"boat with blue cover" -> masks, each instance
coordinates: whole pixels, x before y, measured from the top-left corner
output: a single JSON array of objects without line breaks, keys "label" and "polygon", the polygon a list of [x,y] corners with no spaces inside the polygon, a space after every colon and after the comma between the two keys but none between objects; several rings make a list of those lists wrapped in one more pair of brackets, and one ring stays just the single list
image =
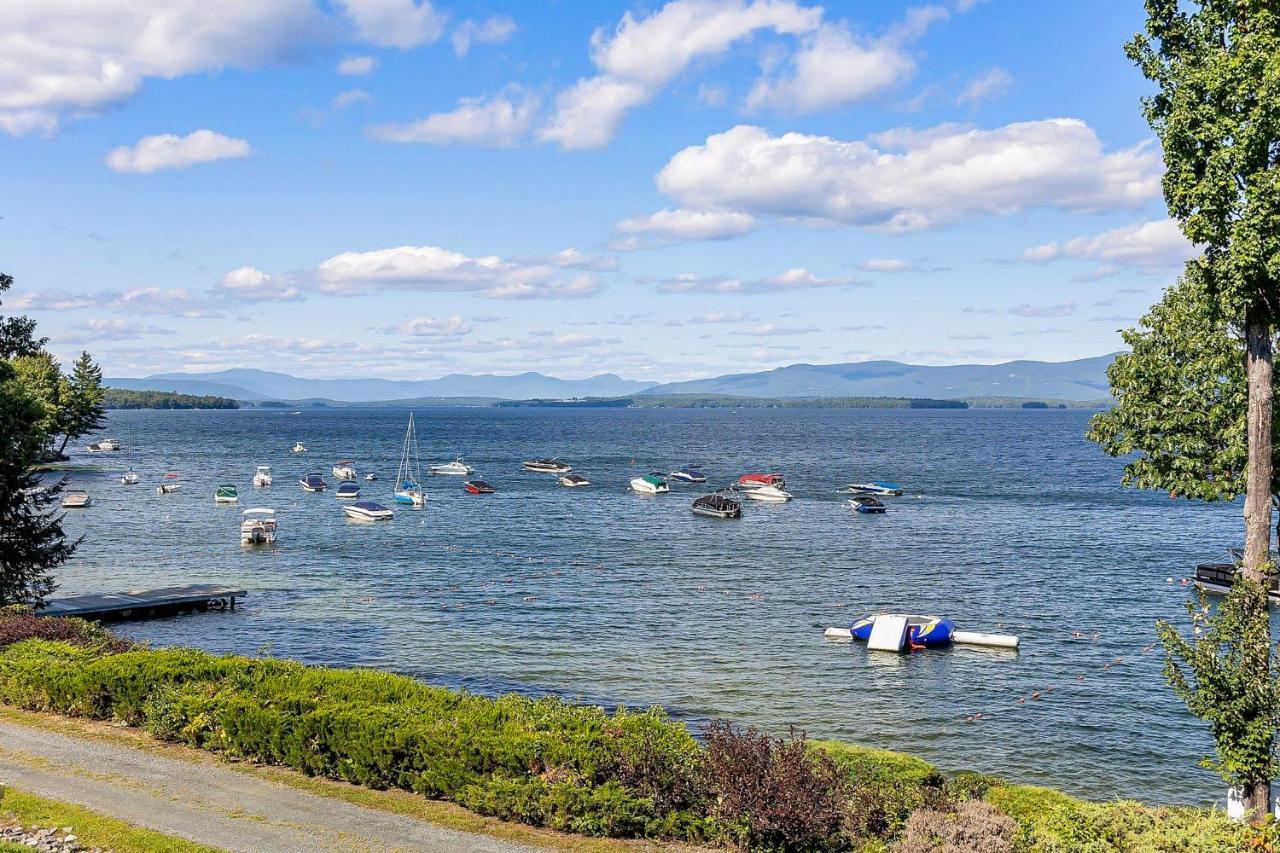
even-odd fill
[{"label": "boat with blue cover", "polygon": [[321,474],[314,472],[305,475],[299,482],[304,491],[313,492],[320,492],[326,490],[326,484]]},{"label": "boat with blue cover", "polygon": [[693,483],[707,483],[707,477],[699,469],[698,465],[690,464],[679,470],[670,472],[668,476],[670,479]]},{"label": "boat with blue cover", "polygon": [[337,487],[335,496],[340,499],[354,499],[359,497],[360,493],[360,486],[354,482],[348,481],[342,483]]},{"label": "boat with blue cover", "polygon": [[867,494],[859,494],[849,499],[848,504],[859,513],[868,514],[882,514],[886,512],[886,505],[875,497]]},{"label": "boat with blue cover", "polygon": [[849,630],[854,638],[864,641],[869,639],[878,616],[899,615],[907,620],[908,630],[908,641],[910,645],[927,648],[937,648],[947,646],[952,642],[955,629],[952,620],[935,616],[899,614],[869,614],[855,621]]},{"label": "boat with blue cover", "polygon": [[843,488],[844,492],[856,494],[866,494],[882,496],[901,496],[904,491],[900,484],[890,481],[872,481],[864,483],[852,483]]}]

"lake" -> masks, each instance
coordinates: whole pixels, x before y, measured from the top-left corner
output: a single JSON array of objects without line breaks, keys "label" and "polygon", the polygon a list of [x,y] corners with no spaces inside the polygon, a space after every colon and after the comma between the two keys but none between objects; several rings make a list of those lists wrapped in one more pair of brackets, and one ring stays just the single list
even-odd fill
[{"label": "lake", "polygon": [[[379,525],[347,521],[332,491],[305,494],[296,481],[310,470],[326,476],[339,458],[380,476],[361,496],[388,504],[408,412],[365,409],[113,412],[104,433],[122,441],[121,452],[95,455],[73,447],[72,485],[92,492],[93,506],[67,514],[67,527],[85,542],[59,576],[61,594],[201,582],[241,584],[251,593],[236,612],[122,624],[119,631],[157,645],[186,644],[220,652],[277,655],[319,664],[377,667],[487,694],[513,690],[612,705],[661,705],[693,724],[721,716],[783,734],[793,724],[815,737],[836,738],[911,752],[949,769],[975,769],[1092,797],[1134,796],[1162,802],[1205,802],[1222,796],[1222,783],[1195,764],[1213,744],[1165,685],[1153,627],[1159,617],[1183,621],[1187,588],[1170,582],[1243,538],[1239,504],[1210,506],[1120,487],[1120,464],[1083,439],[1089,413],[1076,411],[526,409],[444,408],[416,412],[424,464],[462,454],[498,493],[466,495],[460,478],[428,477],[429,505]],[[959,648],[897,656],[824,640],[823,629],[877,609],[947,615],[962,629],[1020,634],[1020,652]],[[645,497],[627,491],[630,477],[701,462],[714,487],[749,471],[782,471],[796,500],[780,506],[745,502],[742,520],[720,521],[691,515],[690,502],[709,488],[673,483],[671,494]],[[882,516],[857,515],[835,491],[846,482],[897,479],[909,490]],[[243,548],[237,539],[240,510],[257,505],[276,508],[281,528],[275,548]],[[592,480],[588,489],[560,488],[552,476],[521,471],[521,458],[559,455]],[[239,485],[240,507],[213,504],[214,489],[223,482]],[[275,486],[256,491],[249,482],[256,464],[274,465]],[[165,471],[180,471],[183,491],[159,496],[154,487]],[[129,466],[143,476],[137,487],[118,483]],[[301,439],[309,454],[288,452]]]}]

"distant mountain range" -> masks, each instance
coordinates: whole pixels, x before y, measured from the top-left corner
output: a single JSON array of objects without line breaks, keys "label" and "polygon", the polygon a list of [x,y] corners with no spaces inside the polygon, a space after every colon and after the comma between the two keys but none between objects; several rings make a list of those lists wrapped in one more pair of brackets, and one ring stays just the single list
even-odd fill
[{"label": "distant mountain range", "polygon": [[541,398],[617,397],[641,395],[710,394],[781,398],[876,397],[914,397],[944,399],[992,397],[1097,401],[1110,397],[1105,372],[1116,354],[1065,362],[1017,361],[991,365],[919,366],[887,360],[824,365],[797,364],[771,370],[657,385],[606,374],[579,380],[564,380],[534,372],[509,376],[452,374],[433,380],[337,379],[309,379],[254,369],[238,369],[207,373],[163,373],[140,378],[107,378],[104,384],[119,388],[229,397],[246,402],[322,400],[353,403],[391,402],[427,398],[480,398],[518,400]]}]

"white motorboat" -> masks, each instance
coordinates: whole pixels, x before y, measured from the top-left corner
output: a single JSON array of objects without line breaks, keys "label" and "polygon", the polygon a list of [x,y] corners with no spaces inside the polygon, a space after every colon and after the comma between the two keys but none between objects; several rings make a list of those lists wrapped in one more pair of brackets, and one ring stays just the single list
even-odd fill
[{"label": "white motorboat", "polygon": [[662,494],[670,491],[669,486],[664,478],[660,474],[652,473],[641,477],[633,478],[630,482],[630,486],[633,491],[642,494]]},{"label": "white motorboat", "polygon": [[395,502],[418,508],[425,506],[426,493],[422,486],[422,482],[414,416],[410,413],[402,450],[402,455],[397,471],[393,493]]},{"label": "white motorboat", "polygon": [[707,482],[707,477],[699,470],[698,466],[693,465],[689,465],[677,471],[673,471],[668,474],[669,479],[698,484]]},{"label": "white motorboat", "polygon": [[853,483],[846,486],[841,491],[853,494],[864,494],[880,496],[901,496],[905,490],[898,483],[887,481],[874,481],[865,483]]},{"label": "white motorboat", "polygon": [[139,481],[139,475],[131,469],[122,475],[120,482],[125,485],[136,485]]},{"label": "white motorboat", "polygon": [[549,459],[532,459],[523,461],[522,466],[525,470],[543,473],[565,474],[572,470],[571,466],[554,458]]},{"label": "white motorboat", "polygon": [[886,512],[886,508],[885,504],[870,494],[858,494],[848,500],[848,505],[859,513],[868,514],[882,514]]},{"label": "white motorboat", "polygon": [[332,473],[335,478],[339,480],[354,480],[358,477],[353,461],[349,460],[342,460],[335,464],[332,469]]},{"label": "white motorboat", "polygon": [[86,491],[77,489],[72,489],[64,492],[61,501],[61,507],[69,509],[74,508],[84,508],[90,505],[91,501],[91,497]]},{"label": "white motorboat", "polygon": [[308,451],[304,444],[298,440],[292,448],[291,452],[296,454],[300,453],[304,453],[308,452]]},{"label": "white motorboat", "polygon": [[573,473],[561,475],[558,479],[559,484],[566,487],[584,487],[590,485],[589,479],[579,474]]},{"label": "white motorboat", "polygon": [[749,499],[765,502],[775,502],[779,503],[788,501],[792,499],[793,495],[785,491],[781,487],[770,485],[766,485],[746,490],[744,493]]},{"label": "white motorboat", "polygon": [[217,487],[215,494],[215,503],[238,503],[238,491],[236,486],[231,484],[224,484]]},{"label": "white motorboat", "polygon": [[367,501],[360,501],[355,503],[342,506],[347,517],[360,521],[373,521],[390,520],[394,515],[393,511],[375,502]]},{"label": "white motorboat", "polygon": [[360,493],[360,488],[358,484],[354,482],[347,481],[339,484],[336,490],[335,496],[340,499],[354,499],[359,497]]},{"label": "white motorboat", "polygon": [[180,490],[181,486],[176,472],[171,472],[164,475],[160,484],[156,490],[158,494],[169,494]]},{"label": "white motorboat", "polygon": [[378,479],[376,473],[372,472],[365,473],[364,480],[367,482],[373,482]]},{"label": "white motorboat", "polygon": [[89,452],[105,452],[118,451],[120,448],[120,443],[115,439],[105,439],[89,444],[87,448]]},{"label": "white motorboat", "polygon": [[275,510],[270,508],[260,507],[243,510],[240,531],[240,540],[243,545],[273,544],[276,538],[277,526]]},{"label": "white motorboat", "polygon": [[464,462],[459,455],[455,460],[450,462],[431,465],[428,470],[430,475],[461,476],[465,476],[474,473],[475,469]]},{"label": "white motorboat", "polygon": [[272,471],[272,467],[268,465],[258,465],[256,469],[252,482],[255,487],[263,488],[270,487],[273,481]]}]

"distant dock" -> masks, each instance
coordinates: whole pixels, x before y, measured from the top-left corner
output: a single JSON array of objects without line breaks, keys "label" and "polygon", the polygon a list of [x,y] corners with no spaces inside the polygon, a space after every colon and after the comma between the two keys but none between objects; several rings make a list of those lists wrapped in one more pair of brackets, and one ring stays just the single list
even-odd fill
[{"label": "distant dock", "polygon": [[237,599],[247,596],[244,589],[218,585],[196,584],[113,593],[91,594],[50,599],[36,615],[74,617],[101,621],[158,618],[186,613],[214,611],[234,611]]}]

